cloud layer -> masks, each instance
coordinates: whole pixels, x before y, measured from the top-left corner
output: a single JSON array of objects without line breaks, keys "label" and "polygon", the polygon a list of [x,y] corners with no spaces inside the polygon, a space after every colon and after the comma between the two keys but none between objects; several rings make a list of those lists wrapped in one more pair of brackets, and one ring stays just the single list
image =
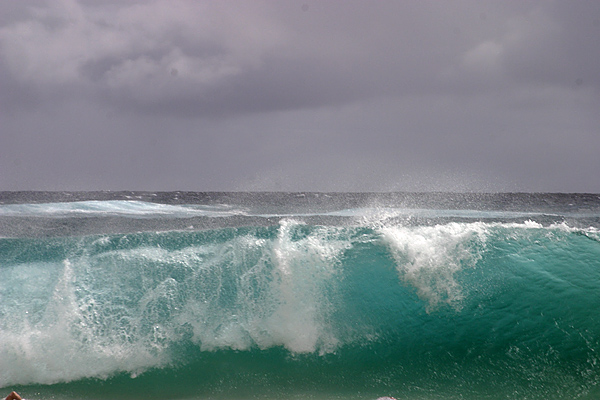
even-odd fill
[{"label": "cloud layer", "polygon": [[274,1],[231,2],[183,1],[62,1],[0,4],[0,98],[3,147],[0,151],[1,183],[5,188],[84,189],[104,188],[218,190],[455,190],[600,191],[600,183],[592,176],[600,170],[595,151],[599,147],[600,53],[596,50],[600,34],[600,3],[592,1],[540,1],[524,2],[466,1],[439,2],[417,1],[278,2]]}]

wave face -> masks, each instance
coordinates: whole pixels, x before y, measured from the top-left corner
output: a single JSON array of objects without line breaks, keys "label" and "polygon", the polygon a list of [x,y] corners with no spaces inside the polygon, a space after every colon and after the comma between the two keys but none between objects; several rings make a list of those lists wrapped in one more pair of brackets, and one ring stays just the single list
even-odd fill
[{"label": "wave face", "polygon": [[273,206],[261,204],[173,204],[114,199],[64,203],[21,203],[0,205],[3,234],[0,244],[0,387],[22,390],[28,398],[130,398],[243,399],[256,398],[305,399],[374,399],[385,394],[400,399],[591,399],[600,396],[600,236],[595,209],[568,211],[559,207],[523,210],[450,208],[422,208],[378,206],[323,207],[287,209],[272,197]]}]

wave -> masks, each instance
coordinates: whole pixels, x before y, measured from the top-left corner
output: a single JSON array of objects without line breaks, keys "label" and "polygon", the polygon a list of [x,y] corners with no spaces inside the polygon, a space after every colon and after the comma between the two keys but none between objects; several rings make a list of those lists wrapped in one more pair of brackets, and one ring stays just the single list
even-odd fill
[{"label": "wave", "polygon": [[[370,221],[349,226],[313,225],[289,217],[272,226],[229,227],[197,231],[146,232],[38,238],[0,238],[0,387],[76,382],[88,379],[155,378],[168,371],[169,380],[180,374],[194,376],[182,386],[193,392],[200,385],[214,389],[219,381],[226,387],[278,386],[293,381],[300,386],[320,382],[322,391],[332,385],[365,390],[413,390],[425,397],[428,390],[450,398],[466,391],[478,396],[492,392],[501,397],[538,398],[559,393],[555,398],[574,398],[597,393],[600,380],[600,319],[597,312],[600,306],[600,235],[597,229],[571,227],[565,223],[546,225],[535,222],[454,222],[425,226]],[[248,364],[260,358],[264,371],[248,373]],[[537,390],[526,382],[538,381]],[[198,376],[207,378],[199,385]]]},{"label": "wave", "polygon": [[242,209],[232,209],[226,205],[173,205],[147,202],[136,200],[90,200],[82,201],[30,204],[12,204],[0,205],[0,217],[50,217],[54,218],[77,217],[91,217],[95,216],[140,218],[147,217],[176,217],[180,218],[197,216],[220,217],[225,217],[243,213]]},{"label": "wave", "polygon": [[[561,210],[552,212],[536,210],[527,211],[464,209],[428,207],[422,208],[377,205],[348,208],[341,203],[327,209],[311,208],[301,211],[295,208],[283,207],[268,207],[267,211],[263,205],[215,204],[167,204],[138,200],[86,200],[65,202],[0,204],[0,217],[49,217],[54,218],[77,217],[127,217],[131,218],[162,217],[188,218],[197,216],[218,217],[226,217],[241,215],[269,218],[276,217],[298,218],[316,216],[329,216],[363,218],[391,218],[395,217],[416,218],[454,218],[477,219],[508,219],[569,216],[576,218],[600,218],[600,212],[590,209]],[[276,212],[272,211],[279,208]]]}]

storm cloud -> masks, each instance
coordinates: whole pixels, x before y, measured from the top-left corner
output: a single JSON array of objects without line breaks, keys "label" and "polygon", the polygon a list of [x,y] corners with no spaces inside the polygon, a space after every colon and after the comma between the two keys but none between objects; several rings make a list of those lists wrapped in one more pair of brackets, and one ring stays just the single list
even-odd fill
[{"label": "storm cloud", "polygon": [[343,1],[258,1],[236,2],[180,1],[66,1],[3,2],[0,10],[0,189],[111,190],[303,190],[332,191],[361,190],[561,191],[600,192],[600,102],[600,3],[593,1],[446,1]]}]

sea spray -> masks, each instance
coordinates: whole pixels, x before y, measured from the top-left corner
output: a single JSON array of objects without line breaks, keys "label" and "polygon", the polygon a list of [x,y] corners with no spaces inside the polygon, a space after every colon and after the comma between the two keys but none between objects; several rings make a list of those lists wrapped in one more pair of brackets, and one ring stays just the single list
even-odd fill
[{"label": "sea spray", "polygon": [[446,303],[459,311],[464,296],[455,276],[461,269],[474,267],[481,257],[485,244],[485,226],[481,223],[462,224],[450,223],[451,224],[420,227],[414,227],[394,226],[382,228],[380,232],[387,243],[395,260],[398,271],[402,280],[416,288],[419,297],[428,302],[429,309],[434,309],[442,303]]}]

